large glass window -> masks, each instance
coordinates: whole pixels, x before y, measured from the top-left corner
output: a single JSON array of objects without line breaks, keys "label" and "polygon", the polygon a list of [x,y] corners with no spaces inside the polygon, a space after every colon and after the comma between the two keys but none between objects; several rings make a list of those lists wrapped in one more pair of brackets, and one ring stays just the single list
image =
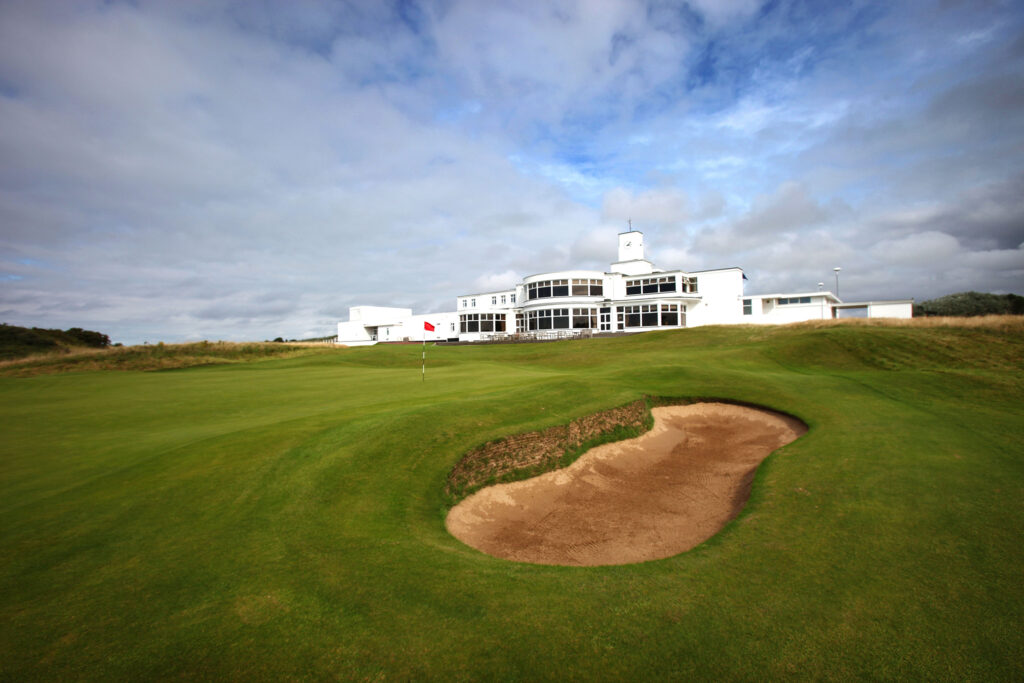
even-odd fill
[{"label": "large glass window", "polygon": [[697,278],[694,276],[682,276],[682,292],[687,293],[697,293],[698,289]]},{"label": "large glass window", "polygon": [[484,313],[482,314],[460,314],[460,332],[465,333],[488,332],[506,332],[506,319],[504,314],[498,313]]},{"label": "large glass window", "polygon": [[650,294],[666,292],[675,292],[677,288],[676,276],[662,276],[656,277],[631,280],[626,281],[626,295]]},{"label": "large glass window", "polygon": [[575,329],[593,329],[597,327],[597,309],[593,308],[574,308],[572,311],[572,327]]},{"label": "large glass window", "polygon": [[742,299],[742,307],[743,315],[752,315],[752,299]]},{"label": "large glass window", "polygon": [[601,279],[572,279],[572,296],[603,296],[603,284]]},{"label": "large glass window", "polygon": [[659,322],[658,311],[658,305],[644,305],[642,308],[641,319],[642,317],[642,326],[649,327],[658,326]]},{"label": "large glass window", "polygon": [[618,329],[634,327],[650,327],[667,326],[676,327],[680,325],[680,306],[676,304],[647,304],[645,305],[620,306],[618,316]]},{"label": "large glass window", "polygon": [[530,331],[540,330],[563,329],[570,329],[570,317],[568,308],[562,308],[560,309],[545,309],[527,312],[527,324]]},{"label": "large glass window", "polygon": [[[599,279],[573,279],[570,285],[570,280],[566,279],[540,281],[527,284],[527,300],[556,297],[579,296],[603,296],[603,282]],[[513,294],[511,301],[516,302]]]}]

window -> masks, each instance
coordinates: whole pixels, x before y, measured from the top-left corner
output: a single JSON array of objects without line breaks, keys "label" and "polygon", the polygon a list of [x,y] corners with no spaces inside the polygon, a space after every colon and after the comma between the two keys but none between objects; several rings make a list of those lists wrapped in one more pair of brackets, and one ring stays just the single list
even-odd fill
[{"label": "window", "polygon": [[752,299],[742,299],[742,305],[743,315],[752,315]]},{"label": "window", "polygon": [[[556,297],[565,297],[570,296],[570,292],[575,292],[575,284],[571,288],[568,279],[560,279],[556,280],[545,280],[527,284],[527,300]],[[585,285],[591,293],[596,289],[588,282],[597,282],[596,290],[600,293],[603,289],[599,281],[583,281],[589,284]],[[515,304],[515,296],[512,294],[511,302]]]},{"label": "window", "polygon": [[485,313],[481,314],[460,314],[460,333],[488,332],[505,332],[506,328],[506,322],[505,315],[500,313]]},{"label": "window", "polygon": [[603,282],[599,279],[572,279],[572,296],[603,296]]},{"label": "window", "polygon": [[569,308],[563,308],[561,309],[545,309],[534,311],[529,311],[527,314],[528,329],[532,331],[537,330],[564,329],[569,329],[570,323]]},{"label": "window", "polygon": [[472,299],[471,300],[471,307],[476,307],[476,299],[474,298]]},{"label": "window", "polygon": [[516,301],[516,293],[515,295],[514,293],[510,295],[510,301],[511,303],[515,303]]},{"label": "window", "polygon": [[698,289],[697,278],[694,276],[682,276],[682,292],[687,293],[697,293]]},{"label": "window", "polygon": [[575,329],[593,329],[597,327],[597,313],[595,308],[574,308],[572,311],[572,327]]},{"label": "window", "polygon": [[468,302],[466,299],[461,300],[462,308],[467,308]]},{"label": "window", "polygon": [[678,304],[661,304],[661,315],[660,326],[679,326],[679,321]]},{"label": "window", "polygon": [[492,296],[491,299],[491,305],[496,305],[497,303],[497,296]]},{"label": "window", "polygon": [[453,321],[450,325],[450,330],[451,332],[455,332],[455,324]]},{"label": "window", "polygon": [[641,327],[641,306],[625,306],[619,308],[620,312],[620,320],[621,322],[624,313],[624,319],[625,327]]},{"label": "window", "polygon": [[776,303],[779,305],[805,304],[809,304],[811,301],[811,296],[805,296],[803,297],[799,297],[779,298]]},{"label": "window", "polygon": [[626,281],[626,295],[651,294],[666,292],[675,292],[677,289],[677,282],[675,276],[663,276],[657,277],[633,280]]},{"label": "window", "polygon": [[641,312],[642,326],[649,327],[658,326],[659,322],[658,311],[658,305],[644,305]]},{"label": "window", "polygon": [[679,326],[681,320],[686,319],[680,317],[680,308],[678,304],[648,304],[619,307],[619,329],[635,327]]},{"label": "window", "polygon": [[506,295],[501,295],[501,304],[506,304]]}]

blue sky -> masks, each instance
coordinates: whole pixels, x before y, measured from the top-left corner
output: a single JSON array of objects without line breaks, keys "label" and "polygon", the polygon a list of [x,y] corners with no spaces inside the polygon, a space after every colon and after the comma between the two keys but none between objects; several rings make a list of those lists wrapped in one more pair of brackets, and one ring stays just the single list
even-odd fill
[{"label": "blue sky", "polygon": [[0,321],[13,324],[97,329],[123,342],[327,336],[352,304],[397,305],[425,312],[453,309],[455,295],[510,285],[523,275],[564,267],[606,268],[628,220],[647,235],[648,254],[660,267],[696,270],[737,265],[746,269],[749,293],[814,290],[841,265],[840,295],[847,300],[914,297],[920,300],[964,290],[1024,293],[1024,5],[1010,2],[758,2],[751,0],[679,2],[443,2],[0,2]]}]

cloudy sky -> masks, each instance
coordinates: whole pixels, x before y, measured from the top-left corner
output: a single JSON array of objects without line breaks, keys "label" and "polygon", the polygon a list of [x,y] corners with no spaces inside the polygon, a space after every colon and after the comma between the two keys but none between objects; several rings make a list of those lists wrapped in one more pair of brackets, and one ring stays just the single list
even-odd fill
[{"label": "cloudy sky", "polygon": [[914,297],[920,300],[964,290],[1024,293],[1024,5],[1018,2],[808,2],[740,0],[648,1],[638,0],[355,2],[53,2],[0,0],[0,321],[19,325],[97,329],[122,342],[296,338],[331,334],[353,304],[397,305],[423,312],[453,310],[455,295],[510,285],[523,275],[567,267],[604,269],[615,257],[616,234],[631,224],[645,233],[649,256],[659,267],[696,270],[740,265],[749,276],[748,293],[815,290],[841,265],[840,294],[846,300]]}]

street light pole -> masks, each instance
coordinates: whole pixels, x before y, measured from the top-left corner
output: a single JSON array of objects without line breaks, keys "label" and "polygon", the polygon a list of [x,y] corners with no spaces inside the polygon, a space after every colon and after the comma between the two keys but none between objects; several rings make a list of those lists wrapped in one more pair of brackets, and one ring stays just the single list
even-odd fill
[{"label": "street light pole", "polygon": [[836,297],[839,298],[839,273],[841,269],[840,267],[833,268],[835,275],[836,290],[835,293]]}]

